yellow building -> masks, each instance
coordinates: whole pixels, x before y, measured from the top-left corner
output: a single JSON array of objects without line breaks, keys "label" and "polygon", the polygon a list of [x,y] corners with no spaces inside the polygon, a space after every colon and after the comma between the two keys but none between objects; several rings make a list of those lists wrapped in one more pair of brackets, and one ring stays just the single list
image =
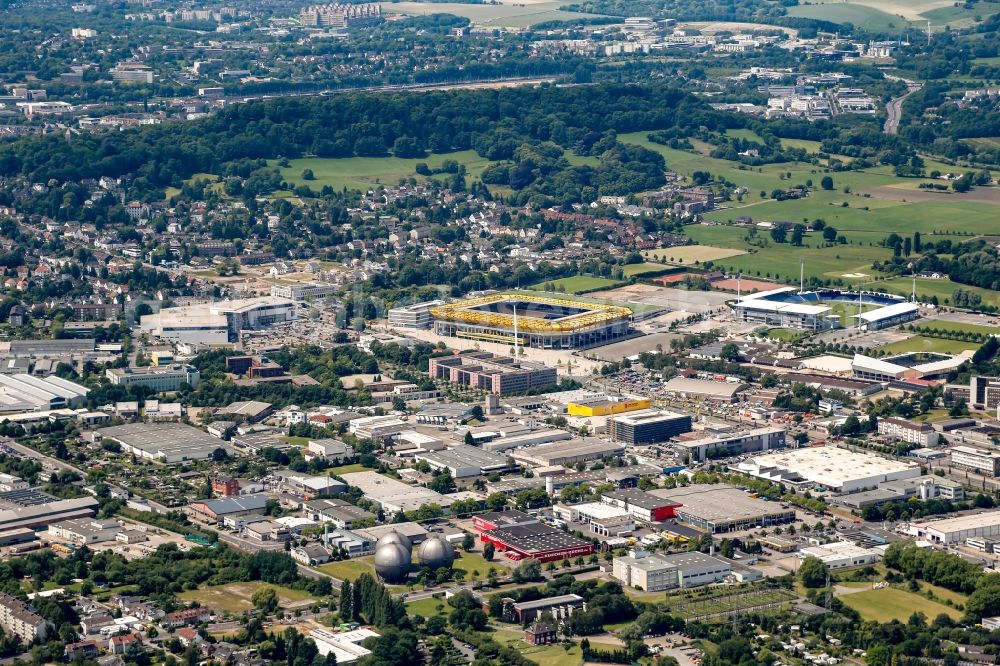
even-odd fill
[{"label": "yellow building", "polygon": [[605,400],[579,403],[571,402],[567,404],[567,413],[571,416],[585,417],[604,416],[638,410],[649,409],[651,405],[650,399],[619,400]]}]

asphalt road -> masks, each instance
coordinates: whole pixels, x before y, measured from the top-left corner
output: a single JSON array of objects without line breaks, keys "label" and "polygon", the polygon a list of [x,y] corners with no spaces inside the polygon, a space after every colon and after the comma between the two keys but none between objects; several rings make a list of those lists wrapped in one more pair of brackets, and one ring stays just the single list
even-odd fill
[{"label": "asphalt road", "polygon": [[922,88],[922,84],[904,79],[899,79],[906,82],[908,89],[907,93],[891,100],[886,104],[887,118],[884,124],[884,132],[888,134],[897,134],[899,125],[901,120],[903,102],[910,96]]}]

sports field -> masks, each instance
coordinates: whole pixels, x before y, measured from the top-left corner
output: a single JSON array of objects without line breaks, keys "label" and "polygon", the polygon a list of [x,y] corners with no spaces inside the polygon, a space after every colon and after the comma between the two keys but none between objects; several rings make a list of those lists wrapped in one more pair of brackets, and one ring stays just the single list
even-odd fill
[{"label": "sports field", "polygon": [[[407,159],[394,157],[304,158],[289,161],[289,166],[279,169],[283,179],[295,186],[306,185],[317,191],[328,185],[337,191],[345,188],[365,191],[378,185],[396,185],[401,178],[417,177],[415,170],[418,163],[426,163],[432,170],[439,167],[446,160],[452,160],[465,165],[470,178],[477,178],[490,161],[479,156],[472,149],[448,154],[431,154],[424,158]],[[304,169],[312,170],[315,180],[305,180],[302,176]],[[271,165],[277,165],[276,161],[271,161]]]},{"label": "sports field", "polygon": [[974,350],[980,347],[979,343],[959,341],[918,335],[901,341],[892,343],[880,348],[888,353],[921,352],[930,352],[950,354],[956,354],[968,350]]},{"label": "sports field", "polygon": [[613,288],[623,283],[620,281],[604,278],[588,276],[573,276],[539,283],[533,286],[532,289],[547,291],[553,291],[570,294],[575,294],[602,289]]},{"label": "sports field", "polygon": [[179,599],[186,602],[195,601],[202,605],[217,611],[234,614],[254,608],[251,600],[253,593],[261,587],[272,587],[278,594],[281,608],[297,605],[306,605],[314,599],[308,592],[275,585],[264,584],[259,582],[247,582],[207,587],[196,590],[185,591],[178,595]]},{"label": "sports field", "polygon": [[[1000,292],[993,291],[988,289],[958,284],[946,279],[916,278],[916,292],[919,300],[926,301],[933,296],[937,296],[939,304],[949,304],[956,288],[960,288],[966,291],[973,292],[981,296],[983,303],[1000,307]],[[906,296],[912,293],[912,279],[900,277],[878,282],[877,288],[888,292]]]},{"label": "sports field", "polygon": [[930,621],[942,612],[957,620],[963,615],[960,611],[917,594],[894,588],[885,588],[847,594],[838,597],[843,603],[858,611],[864,620],[872,620],[884,623],[896,620],[904,622],[915,612],[922,612]]},{"label": "sports field", "polygon": [[626,277],[640,276],[657,273],[661,273],[672,268],[672,267],[659,263],[644,262],[639,264],[628,264],[623,267],[623,272]]}]

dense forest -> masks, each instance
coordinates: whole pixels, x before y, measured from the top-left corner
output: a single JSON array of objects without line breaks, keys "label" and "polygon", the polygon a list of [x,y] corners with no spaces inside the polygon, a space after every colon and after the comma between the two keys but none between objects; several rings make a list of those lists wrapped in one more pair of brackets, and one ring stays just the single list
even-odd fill
[{"label": "dense forest", "polygon": [[591,133],[644,131],[676,127],[693,130],[701,126],[724,128],[731,120],[681,90],[664,84],[640,86],[610,85],[446,91],[423,94],[347,94],[331,98],[296,98],[247,103],[230,107],[202,121],[149,127],[126,133],[78,136],[69,141],[57,134],[33,137],[4,146],[0,153],[0,176],[24,175],[36,182],[133,175],[147,187],[181,186],[181,180],[199,172],[218,173],[225,164],[236,160],[316,155],[321,157],[382,156],[399,147],[411,155],[431,151],[440,153],[474,148],[489,159],[510,159],[522,143],[548,141],[569,150]]}]

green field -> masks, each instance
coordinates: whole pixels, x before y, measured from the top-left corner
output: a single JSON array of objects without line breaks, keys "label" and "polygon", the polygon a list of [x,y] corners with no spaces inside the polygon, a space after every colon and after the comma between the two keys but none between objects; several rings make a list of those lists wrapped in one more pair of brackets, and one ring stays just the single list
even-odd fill
[{"label": "green field", "polygon": [[894,588],[884,588],[842,595],[840,599],[844,604],[858,611],[864,620],[873,620],[879,622],[888,622],[894,620],[905,621],[915,612],[923,612],[930,621],[942,612],[955,619],[959,619],[962,613],[955,609],[917,594]]},{"label": "green field", "polygon": [[[1000,306],[1000,292],[978,287],[958,284],[946,279],[916,278],[916,292],[919,300],[924,301],[928,300],[933,296],[937,296],[939,303],[944,304],[950,303],[954,290],[958,288],[979,294],[985,304]],[[878,289],[905,296],[912,293],[912,279],[900,277],[878,282]]]},{"label": "green field", "polygon": [[926,323],[922,322],[919,326],[922,328],[935,329],[942,331],[965,333],[977,333],[987,335],[997,335],[1000,331],[996,327],[985,325],[972,324],[952,321],[938,320],[933,320]]},{"label": "green field", "polygon": [[474,23],[499,27],[521,28],[548,21],[561,20],[566,21],[583,18],[591,18],[598,15],[564,11],[559,9],[563,2],[554,1],[533,3],[477,4],[468,4],[456,2],[423,2],[405,1],[403,2],[382,3],[383,11],[391,13],[398,13],[412,15],[424,15],[444,13],[467,18]]},{"label": "green field", "polygon": [[[453,568],[466,571],[466,580],[487,580],[489,569],[492,568],[497,572],[498,577],[503,577],[508,573],[508,569],[503,562],[498,559],[488,563],[479,553],[471,553],[460,551],[458,553],[459,557],[454,561]],[[478,570],[478,575],[473,574]]]},{"label": "green field", "polygon": [[[575,294],[602,289],[609,289],[624,284],[620,281],[604,278],[588,276],[573,276],[549,281],[537,284],[531,288],[544,291],[557,291],[561,293]],[[549,289],[550,286],[554,288]]]},{"label": "green field", "polygon": [[373,557],[365,557],[349,560],[345,560],[337,562],[333,562],[315,567],[320,571],[339,579],[344,580],[352,581],[366,573],[374,575]]},{"label": "green field", "polygon": [[343,474],[367,471],[369,469],[362,465],[355,463],[356,464],[351,464],[330,468],[326,471],[330,475],[339,475]]},{"label": "green field", "polygon": [[[865,245],[838,245],[830,247],[794,247],[787,244],[775,244],[764,229],[757,233],[764,247],[756,247],[743,240],[749,230],[733,226],[688,225],[684,232],[700,244],[743,250],[746,254],[714,260],[714,265],[732,271],[742,271],[745,277],[770,277],[797,283],[799,278],[800,258],[805,258],[805,277],[842,279],[846,285],[854,285],[856,281],[842,276],[857,273],[873,275],[871,266],[874,261],[884,259],[890,252],[884,248]],[[810,233],[805,242],[816,244]]]},{"label": "green field", "polygon": [[451,610],[444,598],[434,598],[432,597],[412,602],[406,603],[407,611],[411,614],[418,615],[427,618],[437,615],[447,616]]},{"label": "green field", "polygon": [[758,143],[763,144],[764,140],[755,131],[748,129],[727,129],[724,133],[728,136]]},{"label": "green field", "polygon": [[645,262],[640,264],[629,264],[624,266],[623,271],[625,277],[641,276],[649,274],[661,273],[672,268],[663,264],[657,263]]},{"label": "green field", "polygon": [[[417,163],[426,163],[432,170],[439,167],[446,160],[452,160],[465,165],[470,178],[476,178],[489,163],[487,159],[481,157],[471,150],[446,154],[433,154],[423,158],[408,159],[393,157],[305,158],[290,160],[288,167],[280,168],[282,178],[293,185],[307,185],[314,190],[319,190],[328,185],[337,191],[345,188],[365,191],[378,185],[396,185],[401,178],[417,177],[415,170]],[[305,169],[312,169],[315,180],[304,180],[301,175]],[[277,161],[272,161],[270,165],[275,166]]]},{"label": "green field", "polygon": [[251,597],[256,590],[262,587],[271,587],[277,592],[282,607],[309,600],[313,598],[308,592],[275,585],[268,585],[258,582],[234,583],[218,586],[212,586],[183,592],[177,596],[181,601],[190,602],[194,601],[202,605],[224,613],[236,614],[253,608]]},{"label": "green field", "polygon": [[908,25],[906,20],[875,8],[860,4],[846,3],[838,4],[806,4],[787,8],[789,16],[829,21],[837,23],[851,23],[857,26],[863,26],[868,30],[885,32],[899,29]]},{"label": "green field", "polygon": [[920,352],[929,352],[949,354],[956,354],[968,350],[976,350],[981,344],[923,336],[916,336],[911,338],[884,346],[879,349],[889,353]]}]

